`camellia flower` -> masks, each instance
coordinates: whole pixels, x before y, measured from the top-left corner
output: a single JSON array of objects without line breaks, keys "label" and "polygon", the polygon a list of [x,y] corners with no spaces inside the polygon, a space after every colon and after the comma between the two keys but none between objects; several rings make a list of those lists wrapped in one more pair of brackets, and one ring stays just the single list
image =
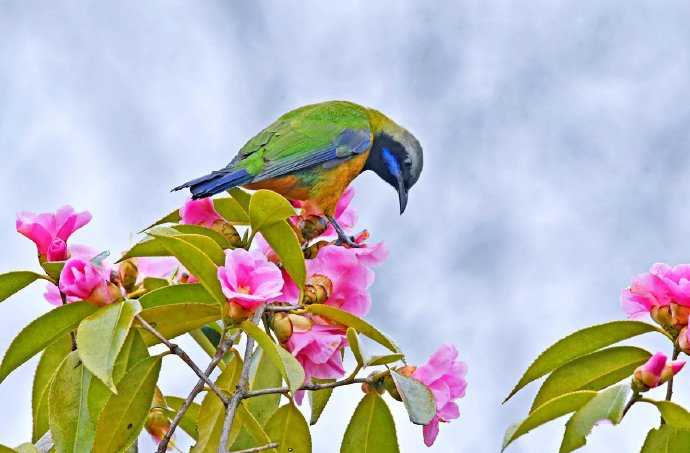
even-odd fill
[{"label": "camellia flower", "polygon": [[633,379],[633,387],[638,391],[645,391],[658,386],[664,383],[681,370],[685,364],[685,361],[678,360],[667,362],[667,356],[661,352],[657,352],[644,364],[635,369]]},{"label": "camellia flower", "polygon": [[[84,245],[74,244],[69,247],[68,254],[74,258],[82,258],[89,261],[99,254],[97,250]],[[44,298],[53,305],[58,306],[63,304],[59,289],[54,283],[47,283],[46,287],[46,291],[44,294]],[[72,296],[68,296],[65,301],[69,303],[81,300],[80,298]]]},{"label": "camellia flower", "polygon": [[312,377],[323,379],[336,378],[342,376],[345,372],[342,361],[341,349],[347,345],[346,334],[341,327],[314,323],[310,330],[294,329],[285,346],[296,358],[304,368],[307,381]]},{"label": "camellia flower", "polygon": [[640,318],[649,313],[655,307],[660,307],[669,305],[671,300],[665,278],[669,268],[666,264],[654,264],[650,269],[650,273],[639,274],[633,277],[630,287],[621,291],[621,306],[631,319]]},{"label": "camellia flower", "polygon": [[216,221],[223,220],[222,218],[215,209],[211,198],[204,198],[196,200],[188,199],[179,211],[181,218],[181,223],[184,224],[205,226],[206,227],[211,228]]},{"label": "camellia flower", "polygon": [[96,306],[103,306],[119,300],[122,297],[117,293],[118,289],[113,285],[109,284],[109,270],[97,266],[85,259],[81,258],[70,258],[65,264],[60,276],[59,285],[60,290],[67,296],[77,298],[88,302]]},{"label": "camellia flower", "polygon": [[17,214],[16,228],[18,232],[31,240],[36,244],[40,259],[45,260],[57,261],[66,259],[67,255],[66,242],[73,233],[91,220],[92,216],[88,211],[78,213],[70,206],[63,206],[54,213],[44,213],[36,214],[28,212],[21,212]]},{"label": "camellia flower", "polygon": [[274,263],[268,261],[266,257],[258,251],[249,251],[240,248],[226,251],[225,266],[218,267],[218,276],[223,292],[230,302],[236,304],[250,312],[253,311],[268,300],[280,296],[283,285],[282,273]]},{"label": "camellia flower", "polygon": [[439,431],[439,422],[448,422],[459,417],[459,408],[453,400],[464,397],[467,384],[464,378],[467,372],[467,366],[464,362],[456,361],[458,353],[455,347],[449,343],[443,343],[434,353],[427,362],[417,367],[411,376],[425,384],[433,393],[436,403],[436,414],[429,424],[423,426],[423,433],[425,445],[430,446],[434,443]]}]

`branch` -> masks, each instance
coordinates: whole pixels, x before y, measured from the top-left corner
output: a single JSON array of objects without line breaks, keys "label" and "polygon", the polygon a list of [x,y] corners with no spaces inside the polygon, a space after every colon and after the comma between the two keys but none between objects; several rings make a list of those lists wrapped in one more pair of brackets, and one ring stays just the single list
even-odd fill
[{"label": "branch", "polygon": [[[674,376],[670,376],[672,377],[668,381],[667,386],[667,390],[665,398],[666,401],[671,401],[673,393]],[[674,344],[674,348],[672,356],[672,360],[676,360],[681,352],[679,347]],[[662,425],[666,423],[662,415],[660,422]]]},{"label": "branch", "polygon": [[[330,383],[323,383],[321,384],[312,382],[302,385],[298,390],[310,390],[312,391],[335,388],[352,384],[373,383],[374,381],[373,377],[368,377],[366,378],[346,379]],[[277,394],[275,393],[286,394],[291,390],[286,386],[285,387],[271,388],[245,392],[243,398],[250,398],[270,394]]]},{"label": "branch", "polygon": [[284,305],[269,305],[265,307],[265,311],[270,312],[289,312],[295,310],[303,310],[305,306],[298,304],[296,305],[292,305],[288,306]]},{"label": "branch", "polygon": [[[157,453],[165,453],[167,450],[167,446],[181,420],[195,398],[203,390],[205,379],[200,379],[184,401],[172,422],[168,431],[158,446]],[[226,328],[224,323],[221,336],[221,340],[218,346],[216,354],[205,370],[205,375],[209,376],[220,362],[223,357],[241,334],[239,330],[228,339],[225,338],[226,332]]]},{"label": "branch", "polygon": [[[223,453],[227,452],[230,433],[237,409],[237,408],[247,391],[247,385],[254,352],[254,345],[255,341],[253,337],[247,335],[243,366],[241,372],[239,380],[236,389],[227,405],[226,413],[218,447],[218,453]],[[267,305],[262,305],[255,311],[250,319],[251,323],[257,324],[261,318]]]},{"label": "branch", "polygon": [[230,453],[254,453],[266,450],[273,448],[276,448],[280,445],[277,443],[271,443],[273,444],[263,445],[265,446],[256,447],[248,449],[234,451]]}]

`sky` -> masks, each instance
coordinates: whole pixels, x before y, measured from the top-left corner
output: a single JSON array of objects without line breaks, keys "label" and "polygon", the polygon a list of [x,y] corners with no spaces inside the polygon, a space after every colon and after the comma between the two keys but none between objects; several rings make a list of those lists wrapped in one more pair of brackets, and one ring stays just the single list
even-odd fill
[{"label": "sky", "polygon": [[[525,416],[538,385],[531,385],[506,404],[500,404],[532,360],[555,340],[587,325],[625,318],[619,307],[619,291],[654,262],[688,263],[690,107],[690,6],[685,2],[596,1],[316,2],[185,2],[181,1],[43,2],[29,0],[0,3],[0,192],[0,271],[36,268],[33,245],[14,231],[15,211],[49,212],[66,203],[95,217],[73,240],[118,254],[136,240],[134,233],[179,206],[186,195],[168,192],[175,185],[224,166],[247,140],[288,110],[315,102],[341,98],[379,109],[412,132],[424,147],[424,170],[403,216],[398,216],[397,194],[373,174],[364,174],[354,182],[360,224],[389,246],[389,261],[377,271],[370,322],[400,341],[411,363],[422,363],[443,341],[455,344],[469,367],[467,396],[460,401],[461,418],[443,427],[432,452],[499,451],[505,427]],[[31,379],[36,358],[0,384],[0,443],[14,445],[29,440]],[[647,430],[657,423],[653,408],[637,405],[620,426],[596,428],[583,452],[638,451]],[[0,350],[5,350],[21,327],[49,309],[38,283],[0,305]],[[332,439],[342,435],[360,392],[351,387],[336,394],[313,433],[315,451],[337,451]],[[510,452],[558,451],[565,418],[530,433],[509,447]],[[171,358],[166,362],[161,386],[167,394],[186,395],[196,379]],[[408,423],[402,406],[394,406],[402,452],[425,452],[420,429]],[[689,376],[679,378],[678,401],[690,403]],[[650,337],[637,342],[653,350],[668,346]],[[204,358],[189,342],[183,341],[195,358]],[[151,450],[145,438],[141,451]]]}]

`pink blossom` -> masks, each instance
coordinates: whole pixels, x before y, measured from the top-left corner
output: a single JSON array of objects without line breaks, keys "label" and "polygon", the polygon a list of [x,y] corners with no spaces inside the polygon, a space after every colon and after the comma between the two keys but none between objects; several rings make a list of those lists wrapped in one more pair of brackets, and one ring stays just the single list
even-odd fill
[{"label": "pink blossom", "polygon": [[231,301],[252,312],[268,300],[280,296],[283,285],[282,273],[275,264],[268,261],[264,255],[257,251],[250,252],[239,248],[226,251],[226,257],[225,266],[219,267],[218,275],[224,295]]},{"label": "pink blossom", "polygon": [[[76,244],[71,244],[67,253],[67,254],[74,258],[82,258],[89,261],[98,255],[98,251],[88,246]],[[62,305],[62,299],[57,285],[49,282],[46,286],[46,291],[44,294],[44,298],[53,305],[58,306]],[[81,300],[80,298],[72,296],[68,296],[65,302],[70,303]],[[61,261],[60,259],[55,261]]]},{"label": "pink blossom", "polygon": [[307,381],[312,377],[322,379],[337,378],[345,373],[340,350],[348,344],[345,333],[341,327],[329,325],[313,324],[310,330],[302,331],[295,329],[286,344],[287,349],[293,354],[302,365],[305,371]]},{"label": "pink blossom", "polygon": [[678,265],[672,268],[665,264],[655,264],[652,268],[656,273],[662,279],[666,286],[667,291],[671,301],[683,306],[690,306],[690,265],[686,264]]},{"label": "pink blossom", "polygon": [[67,259],[68,251],[66,242],[61,239],[56,239],[52,241],[47,250],[46,258],[48,262],[63,261]]},{"label": "pink blossom", "polygon": [[177,271],[181,266],[180,262],[175,257],[139,257],[137,260],[137,284],[147,278],[161,278],[165,279],[173,277]]},{"label": "pink blossom", "polygon": [[182,221],[179,223],[204,226],[209,228],[218,220],[223,220],[214,207],[212,198],[204,198],[195,200],[188,199],[179,211]]},{"label": "pink blossom", "polygon": [[324,304],[347,311],[357,316],[364,316],[370,311],[371,300],[368,290],[374,280],[374,272],[360,262],[362,255],[358,255],[356,250],[334,245],[329,245],[320,249],[316,257],[306,262],[308,278],[316,274],[323,275],[329,278],[333,285],[333,291]]},{"label": "pink blossom", "polygon": [[60,290],[68,297],[74,297],[80,300],[84,300],[94,305],[99,306],[105,305],[116,301],[108,285],[109,270],[96,266],[86,259],[80,258],[70,258],[65,264],[60,276],[59,285]]},{"label": "pink blossom", "polygon": [[670,304],[671,299],[666,281],[671,268],[664,264],[654,264],[650,269],[650,273],[639,274],[633,277],[630,287],[621,291],[621,306],[631,319],[635,319],[640,318],[648,314],[653,307],[665,306]]},{"label": "pink blossom", "polygon": [[439,431],[439,422],[448,422],[459,417],[459,408],[453,400],[464,397],[467,384],[464,378],[467,372],[467,366],[464,362],[456,361],[458,353],[455,347],[449,343],[444,343],[435,351],[428,361],[416,368],[411,376],[425,384],[432,392],[436,401],[436,414],[429,424],[423,426],[423,432],[425,445],[430,446],[434,443]]},{"label": "pink blossom", "polygon": [[644,364],[635,369],[634,374],[633,382],[639,391],[645,391],[649,389],[654,388],[664,383],[682,369],[685,364],[685,361],[676,360],[667,362],[667,356],[661,352],[657,352]]},{"label": "pink blossom", "polygon": [[[92,216],[87,210],[77,214],[71,206],[63,206],[57,210],[56,214],[50,213],[42,213],[38,214],[22,211],[17,214],[16,228],[18,232],[31,240],[36,244],[39,256],[46,257],[49,249],[54,241],[58,239],[65,243],[74,232],[86,224],[91,220]],[[59,243],[53,246],[54,253],[59,250],[64,250]]]}]

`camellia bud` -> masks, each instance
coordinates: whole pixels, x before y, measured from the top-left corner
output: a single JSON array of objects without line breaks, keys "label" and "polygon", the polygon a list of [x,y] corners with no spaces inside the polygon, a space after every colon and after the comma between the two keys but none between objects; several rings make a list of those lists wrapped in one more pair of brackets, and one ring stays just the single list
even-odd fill
[{"label": "camellia bud", "polygon": [[210,228],[218,232],[224,236],[228,241],[231,246],[235,248],[242,247],[242,238],[233,225],[223,220],[216,220]]},{"label": "camellia bud", "polygon": [[285,343],[289,338],[292,334],[292,324],[289,319],[287,314],[283,313],[275,313],[272,318],[271,323],[271,328],[274,332],[277,338],[280,343]]},{"label": "camellia bud", "polygon": [[304,249],[303,250],[304,257],[307,259],[315,259],[320,249],[329,244],[329,242],[325,241],[319,241],[315,243]]},{"label": "camellia bud", "polygon": [[685,364],[685,361],[679,360],[673,360],[675,361],[668,362],[663,370],[659,381],[659,385],[660,385],[668,381],[672,377],[682,370]]},{"label": "camellia bud", "polygon": [[252,314],[252,312],[243,307],[239,304],[233,301],[228,301],[228,310],[227,315],[230,320],[235,324],[239,324],[243,321],[247,320]]},{"label": "camellia bud", "polygon": [[672,302],[670,305],[671,310],[672,322],[673,325],[679,328],[688,325],[688,318],[690,314],[690,307],[685,306],[677,304]]},{"label": "camellia bud", "polygon": [[66,243],[61,239],[56,239],[51,242],[48,248],[46,258],[47,262],[62,261],[68,259],[68,251]]},{"label": "camellia bud", "polygon": [[321,235],[328,229],[328,221],[323,217],[316,215],[307,215],[298,219],[297,226],[306,242]]},{"label": "camellia bud", "polygon": [[674,337],[678,335],[680,329],[674,325],[670,306],[653,306],[650,311],[650,315],[655,322],[660,325],[663,329]]},{"label": "camellia bud", "polygon": [[643,392],[656,387],[662,384],[680,371],[684,367],[685,361],[677,361],[667,362],[667,356],[660,352],[656,352],[645,364],[638,367],[634,372],[632,387],[636,392]]},{"label": "camellia bud", "polygon": [[311,304],[324,303],[332,293],[333,287],[331,280],[327,277],[319,274],[315,274],[307,280],[304,290],[304,295],[303,302],[307,305]]},{"label": "camellia bud", "polygon": [[[382,395],[387,389],[387,381],[392,379],[389,374],[383,379],[378,379],[373,382],[364,382],[361,387],[362,391],[366,394],[376,393]],[[372,372],[369,377],[375,376],[378,372]]]},{"label": "camellia bud", "polygon": [[677,342],[678,346],[686,355],[690,355],[690,338],[688,338],[688,333],[689,331],[687,326],[680,330],[680,332],[677,338]]},{"label": "camellia bud", "polygon": [[[172,423],[164,413],[163,408],[155,407],[149,411],[145,424],[145,428],[157,444],[159,444],[168,432]],[[173,442],[171,441],[168,445],[168,449],[173,449]]]},{"label": "camellia bud", "polygon": [[119,268],[119,277],[120,283],[127,293],[132,292],[136,284],[138,273],[137,261],[135,258],[131,258],[121,262]]},{"label": "camellia bud", "polygon": [[[384,379],[385,386],[385,390],[395,399],[402,402],[402,398],[399,393],[392,377],[389,375]],[[404,366],[394,370],[398,373],[408,377],[412,375],[417,368],[413,366]]]}]

